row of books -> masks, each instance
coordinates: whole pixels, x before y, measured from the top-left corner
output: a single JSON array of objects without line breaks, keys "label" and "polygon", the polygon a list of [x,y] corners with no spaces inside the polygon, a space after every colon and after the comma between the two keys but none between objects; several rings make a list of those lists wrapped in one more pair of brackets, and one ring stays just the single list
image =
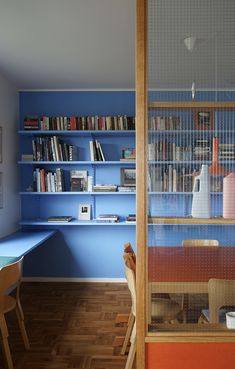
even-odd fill
[{"label": "row of books", "polygon": [[193,186],[193,176],[191,172],[185,168],[175,168],[171,165],[164,167],[155,167],[150,169],[150,176],[149,191],[164,192],[192,192]]},{"label": "row of books", "polygon": [[62,169],[58,168],[56,170],[54,173],[50,171],[46,171],[44,168],[40,169],[41,168],[36,168],[33,173],[33,190],[36,192],[60,192],[65,191],[65,189],[64,178]]},{"label": "row of books", "polygon": [[101,145],[97,140],[92,140],[94,141],[89,141],[90,149],[90,157],[91,161],[105,161],[105,159]]},{"label": "row of books", "polygon": [[63,142],[56,136],[50,137],[36,137],[33,141],[32,139],[33,159],[35,161],[74,161],[78,160],[77,147],[73,145],[67,144]]},{"label": "row of books", "polygon": [[135,130],[135,117],[131,116],[124,115],[108,116],[99,116],[82,116],[81,117],[73,116],[68,117],[66,116],[53,117],[43,116],[42,117],[36,116],[25,116],[23,124],[24,130],[57,130],[61,131],[68,130]]},{"label": "row of books", "polygon": [[182,129],[182,127],[181,120],[179,116],[151,116],[149,120],[149,129],[152,130],[161,130],[159,131],[166,130],[177,130]]},{"label": "row of books", "polygon": [[[194,182],[195,174],[198,173],[198,169],[191,170],[184,168],[175,168],[171,165],[168,165],[164,167],[156,167],[150,168],[149,179],[149,192],[167,192],[171,193],[180,192],[193,192],[193,186]],[[219,177],[210,177],[210,192],[222,192],[223,178]]]},{"label": "row of books", "polygon": [[[93,185],[93,177],[88,175],[88,170],[70,170],[70,192],[132,192],[136,191],[134,186],[131,187],[119,186],[115,184],[97,184]],[[65,184],[64,173],[61,168],[56,168],[55,172],[47,171],[43,168],[36,168],[33,173],[33,191],[38,192],[58,192],[65,191]]]},{"label": "row of books", "polygon": [[193,154],[192,147],[191,145],[185,146],[182,145],[180,146],[173,142],[169,142],[165,140],[164,141],[160,141],[155,143],[152,143],[148,144],[148,158],[149,160],[164,161],[188,161],[193,160]]}]

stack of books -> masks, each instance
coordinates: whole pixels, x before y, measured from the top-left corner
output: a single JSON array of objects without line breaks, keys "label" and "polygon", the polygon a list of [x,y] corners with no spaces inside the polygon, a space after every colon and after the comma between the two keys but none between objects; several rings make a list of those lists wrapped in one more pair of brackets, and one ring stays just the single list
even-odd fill
[{"label": "stack of books", "polygon": [[136,214],[129,214],[126,218],[126,223],[135,223],[136,221]]},{"label": "stack of books", "polygon": [[51,216],[47,218],[48,222],[70,222],[72,220],[72,216]]},{"label": "stack of books", "polygon": [[24,124],[23,122],[24,130],[39,130],[40,128],[40,122],[38,117],[36,116],[26,116],[24,119]]},{"label": "stack of books", "polygon": [[135,186],[118,186],[118,192],[135,192],[136,188]]},{"label": "stack of books", "polygon": [[96,192],[116,192],[117,190],[117,185],[111,184],[97,184],[93,186],[93,191]]},{"label": "stack of books", "polygon": [[96,221],[105,222],[109,222],[114,223],[119,222],[119,216],[115,214],[100,214],[96,219]]}]

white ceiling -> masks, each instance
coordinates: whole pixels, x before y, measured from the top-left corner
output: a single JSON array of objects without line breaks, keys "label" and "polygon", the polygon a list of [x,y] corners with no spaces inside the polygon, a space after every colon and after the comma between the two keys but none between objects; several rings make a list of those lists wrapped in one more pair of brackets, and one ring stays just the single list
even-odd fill
[{"label": "white ceiling", "polygon": [[[0,0],[0,71],[21,89],[129,89],[135,87],[135,0]],[[194,79],[198,88],[222,88],[231,89],[235,88],[235,0],[149,0],[149,43],[151,51],[149,57],[149,73],[150,87],[184,89],[190,89]],[[195,49],[191,52],[185,49],[183,39],[192,35],[197,38]]]},{"label": "white ceiling", "polygon": [[0,0],[0,71],[16,83],[19,88],[57,89],[128,88],[134,87],[135,71],[134,73],[135,55],[135,0]]}]

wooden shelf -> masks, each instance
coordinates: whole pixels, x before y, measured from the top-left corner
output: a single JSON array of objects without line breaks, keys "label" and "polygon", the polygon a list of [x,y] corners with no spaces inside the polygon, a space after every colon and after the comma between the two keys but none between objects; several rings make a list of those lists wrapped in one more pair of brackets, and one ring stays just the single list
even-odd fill
[{"label": "wooden shelf", "polygon": [[199,101],[177,102],[173,101],[165,102],[167,101],[160,102],[162,101],[154,101],[147,104],[150,109],[158,108],[156,109],[167,109],[171,110],[178,109],[185,109],[189,110],[206,108],[211,109],[213,109],[217,111],[232,110],[230,111],[235,110],[235,102],[218,102],[210,101],[212,102]]},{"label": "wooden shelf", "polygon": [[206,219],[208,218],[202,218],[182,217],[149,217],[148,222],[150,224],[155,224],[162,225],[160,224],[171,225],[177,224],[181,225],[185,225],[189,224],[194,225],[234,225],[235,223],[235,219],[225,219],[221,217],[217,217]]}]

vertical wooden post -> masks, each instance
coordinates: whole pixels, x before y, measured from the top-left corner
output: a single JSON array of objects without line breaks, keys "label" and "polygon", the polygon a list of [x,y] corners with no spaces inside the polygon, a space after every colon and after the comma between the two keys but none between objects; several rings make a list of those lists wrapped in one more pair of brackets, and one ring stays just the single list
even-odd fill
[{"label": "vertical wooden post", "polygon": [[148,227],[147,222],[147,138],[148,131],[147,118],[147,0],[137,0],[136,5],[136,54],[136,141],[136,149],[137,153],[136,160],[136,180],[137,184],[136,205],[136,237],[137,259],[137,272],[136,276],[137,298],[137,314],[136,318],[137,326],[137,369],[145,369],[145,347],[146,325],[146,284],[147,280],[146,265],[147,231]]}]

